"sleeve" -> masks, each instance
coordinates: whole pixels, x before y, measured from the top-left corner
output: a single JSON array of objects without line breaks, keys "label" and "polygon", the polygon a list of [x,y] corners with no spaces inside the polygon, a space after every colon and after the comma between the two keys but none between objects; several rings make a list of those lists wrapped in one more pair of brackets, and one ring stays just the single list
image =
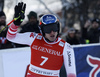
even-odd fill
[{"label": "sleeve", "polygon": [[63,51],[64,64],[66,71],[67,77],[76,77],[76,67],[75,60],[74,51],[72,47],[69,45],[71,44],[65,43],[64,52]]},{"label": "sleeve", "polygon": [[18,26],[15,26],[14,23],[12,23],[7,32],[6,38],[10,41],[15,43],[27,45],[31,45],[34,40],[36,36],[36,34],[32,32],[21,33],[17,33]]}]

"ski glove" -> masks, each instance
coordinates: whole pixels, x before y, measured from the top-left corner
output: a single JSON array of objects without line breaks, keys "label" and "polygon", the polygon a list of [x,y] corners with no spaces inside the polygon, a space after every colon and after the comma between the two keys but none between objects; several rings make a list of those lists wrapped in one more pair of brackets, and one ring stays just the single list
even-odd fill
[{"label": "ski glove", "polygon": [[26,4],[22,3],[24,2],[19,2],[18,5],[16,5],[14,9],[15,12],[14,17],[14,21],[15,19],[14,23],[16,26],[20,26],[20,25],[23,21],[23,20],[25,17],[24,13],[25,15]]}]

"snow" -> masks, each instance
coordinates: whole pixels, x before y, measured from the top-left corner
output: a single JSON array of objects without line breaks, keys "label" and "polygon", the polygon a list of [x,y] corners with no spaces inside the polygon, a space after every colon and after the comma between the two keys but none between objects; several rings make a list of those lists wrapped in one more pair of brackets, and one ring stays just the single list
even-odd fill
[{"label": "snow", "polygon": [[4,11],[7,17],[7,23],[8,23],[13,19],[14,11],[14,7],[17,3],[21,1],[27,4],[26,5],[25,17],[26,15],[25,19],[27,19],[27,16],[30,11],[34,11],[37,12],[38,15],[44,13],[45,14],[46,13],[50,13],[48,11],[42,3],[39,2],[42,1],[43,1],[51,11],[57,13],[55,12],[61,11],[62,7],[61,2],[60,0],[5,0],[5,2]]}]

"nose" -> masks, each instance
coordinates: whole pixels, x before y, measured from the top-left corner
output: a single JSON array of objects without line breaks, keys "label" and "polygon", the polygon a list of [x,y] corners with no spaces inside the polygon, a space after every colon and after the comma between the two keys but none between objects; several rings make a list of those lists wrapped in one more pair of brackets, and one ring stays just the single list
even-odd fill
[{"label": "nose", "polygon": [[51,34],[54,34],[54,31],[51,31]]}]

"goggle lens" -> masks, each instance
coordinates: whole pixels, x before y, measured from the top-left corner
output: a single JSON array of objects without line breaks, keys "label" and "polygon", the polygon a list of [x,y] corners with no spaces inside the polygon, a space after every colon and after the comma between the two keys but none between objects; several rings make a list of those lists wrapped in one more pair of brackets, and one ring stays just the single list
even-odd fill
[{"label": "goggle lens", "polygon": [[57,32],[59,29],[58,30],[58,25],[56,24],[49,24],[51,25],[47,25],[43,27],[43,32],[46,33],[51,33],[51,31]]}]

